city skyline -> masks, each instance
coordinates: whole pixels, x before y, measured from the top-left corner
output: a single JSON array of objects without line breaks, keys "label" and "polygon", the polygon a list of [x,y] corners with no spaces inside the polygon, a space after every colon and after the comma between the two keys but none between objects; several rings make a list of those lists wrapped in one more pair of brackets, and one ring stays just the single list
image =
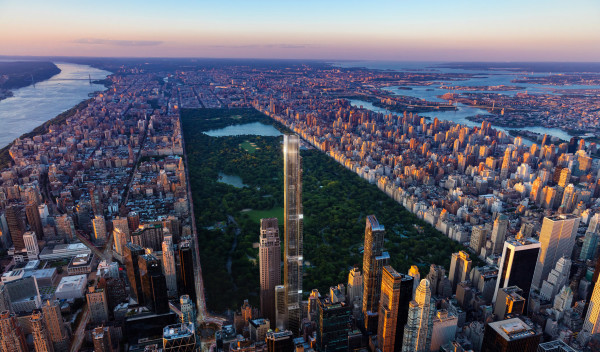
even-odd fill
[{"label": "city skyline", "polygon": [[91,10],[87,4],[68,1],[47,3],[39,1],[23,3],[8,0],[0,4],[0,31],[12,35],[0,38],[1,55],[53,56],[261,58],[344,60],[505,61],[597,61],[600,56],[600,4],[593,1],[570,3],[556,1],[504,1],[502,5],[484,4],[474,1],[416,3],[404,1],[379,1],[368,6],[355,2],[321,2],[283,3],[268,1],[249,2],[233,1],[226,4],[181,2],[165,4],[134,1],[120,3],[110,0]]}]

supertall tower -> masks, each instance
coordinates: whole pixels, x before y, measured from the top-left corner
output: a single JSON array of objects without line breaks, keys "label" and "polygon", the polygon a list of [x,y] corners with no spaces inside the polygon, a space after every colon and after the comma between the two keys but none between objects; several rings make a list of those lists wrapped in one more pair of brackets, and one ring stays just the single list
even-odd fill
[{"label": "supertall tower", "polygon": [[378,333],[377,332],[378,317],[377,317],[379,305],[381,288],[382,272],[384,266],[389,264],[390,257],[388,253],[383,251],[383,247],[385,230],[383,225],[380,225],[374,215],[368,215],[366,221],[363,261],[363,275],[364,279],[363,304],[363,313],[365,321],[365,328],[374,334]]},{"label": "supertall tower", "polygon": [[274,327],[276,323],[275,304],[275,286],[281,285],[281,249],[280,244],[278,222],[277,218],[261,219],[260,236],[259,258],[260,266],[260,308],[263,316],[269,319]]},{"label": "supertall tower", "polygon": [[295,334],[299,334],[302,317],[302,309],[301,305],[302,293],[303,253],[303,224],[302,201],[301,172],[301,160],[299,148],[300,141],[298,135],[285,135],[283,144],[284,152],[284,252],[284,279],[288,328]]}]

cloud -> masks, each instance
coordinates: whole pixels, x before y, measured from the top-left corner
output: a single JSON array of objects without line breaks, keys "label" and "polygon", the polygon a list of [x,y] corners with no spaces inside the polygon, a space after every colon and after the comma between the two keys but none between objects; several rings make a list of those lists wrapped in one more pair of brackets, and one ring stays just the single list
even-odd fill
[{"label": "cloud", "polygon": [[290,49],[300,49],[305,48],[313,46],[309,44],[253,44],[247,44],[245,45],[210,45],[209,48],[221,48],[236,49],[259,48],[269,48]]},{"label": "cloud", "polygon": [[164,42],[160,41],[142,40],[113,40],[109,39],[89,38],[81,38],[74,41],[74,43],[80,44],[95,45],[100,45],[123,46],[155,46],[160,45]]}]

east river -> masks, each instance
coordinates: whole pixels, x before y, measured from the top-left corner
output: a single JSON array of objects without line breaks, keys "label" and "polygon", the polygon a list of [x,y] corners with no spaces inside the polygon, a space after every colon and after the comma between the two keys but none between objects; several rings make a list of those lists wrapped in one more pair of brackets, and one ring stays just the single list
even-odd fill
[{"label": "east river", "polygon": [[45,81],[38,82],[33,85],[13,90],[14,96],[0,101],[0,148],[4,147],[23,134],[29,132],[38,126],[71,108],[80,102],[89,98],[89,94],[98,91],[102,91],[106,89],[103,85],[90,83],[89,79],[90,75],[92,80],[103,79],[109,76],[110,72],[94,68],[90,66],[68,63],[55,63],[62,72]]},{"label": "east river", "polygon": [[[531,94],[556,94],[552,89],[599,89],[600,86],[583,86],[579,85],[557,86],[547,86],[530,83],[511,83],[512,79],[524,76],[524,74],[512,71],[493,71],[457,69],[437,67],[435,63],[369,62],[352,62],[336,63],[337,66],[346,67],[365,67],[371,69],[415,72],[415,71],[447,73],[464,73],[475,74],[472,78],[465,80],[448,80],[444,83],[453,86],[491,86],[506,85],[523,87],[522,89],[511,91],[488,91],[485,93],[496,93],[510,95],[526,91]],[[436,117],[442,120],[449,120],[469,127],[481,126],[481,123],[470,121],[467,117],[490,114],[485,110],[461,104],[457,104],[457,111],[422,112],[419,116]],[[408,90],[392,86],[383,89],[398,95],[409,96],[434,102],[447,102],[438,97],[451,91],[441,87],[439,83],[428,86],[403,85],[402,87],[412,88]],[[511,128],[492,126],[496,129],[505,131],[522,129],[541,134],[547,134],[568,141],[572,136],[562,129],[554,128],[547,128],[540,126],[529,126],[525,128]],[[368,102],[354,99],[350,101],[353,106],[359,106],[376,112],[397,114],[386,109],[377,107]],[[533,73],[529,76],[544,76],[550,73]],[[524,139],[525,143],[530,144],[531,142]],[[481,91],[468,91],[472,93]]]}]

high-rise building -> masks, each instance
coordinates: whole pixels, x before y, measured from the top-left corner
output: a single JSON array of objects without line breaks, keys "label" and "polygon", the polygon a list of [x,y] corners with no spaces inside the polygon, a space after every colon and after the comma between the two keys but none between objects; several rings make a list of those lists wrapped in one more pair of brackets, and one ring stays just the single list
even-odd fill
[{"label": "high-rise building", "polygon": [[600,333],[600,280],[596,280],[592,293],[582,329],[592,335]]},{"label": "high-rise building", "polygon": [[352,306],[356,302],[360,302],[362,308],[362,300],[364,287],[363,282],[363,277],[359,268],[354,267],[349,273],[348,279],[347,290],[347,300],[349,305]]},{"label": "high-rise building", "polygon": [[40,252],[38,244],[38,238],[35,233],[31,231],[28,231],[23,234],[23,240],[28,257],[30,260],[34,260],[38,259],[38,256]]},{"label": "high-rise building", "polygon": [[279,285],[275,287],[275,304],[276,328],[281,331],[285,330],[287,325],[287,321],[286,314],[287,314],[286,307],[286,303],[287,301],[285,293],[285,285]]},{"label": "high-rise building", "polygon": [[140,279],[145,305],[156,313],[161,314],[168,312],[167,287],[165,277],[162,272],[161,266],[159,260],[152,254],[146,254],[138,257],[138,262]]},{"label": "high-rise building", "polygon": [[579,259],[583,261],[589,260],[593,259],[596,253],[600,237],[598,233],[592,232],[587,231],[585,235],[580,255]]},{"label": "high-rise building", "polygon": [[5,215],[8,227],[12,242],[16,252],[19,252],[25,249],[24,241],[23,240],[23,236],[26,230],[22,212],[22,206],[17,204],[13,204],[6,207],[5,211]]},{"label": "high-rise building", "polygon": [[195,286],[194,265],[194,260],[192,246],[191,241],[186,240],[179,243],[179,259],[180,263],[179,280],[180,284],[179,289],[181,294],[185,294],[189,295],[192,301],[196,302],[196,290]]},{"label": "high-rise building", "polygon": [[470,249],[471,247],[478,257],[481,253],[481,249],[484,247],[487,240],[487,233],[488,235],[487,228],[483,225],[478,225],[473,226],[472,231],[470,242]]},{"label": "high-rise building", "polygon": [[55,217],[56,228],[56,232],[58,236],[68,239],[73,239],[75,236],[75,229],[73,219],[69,214],[63,214]]},{"label": "high-rise building", "polygon": [[508,226],[508,219],[505,214],[501,214],[495,219],[494,223],[491,236],[492,246],[492,253],[496,255],[501,254],[506,237],[507,230]]},{"label": "high-rise building", "polygon": [[280,332],[271,331],[267,332],[266,337],[268,352],[286,352],[294,350],[293,335],[291,331],[285,330]]},{"label": "high-rise building", "polygon": [[551,270],[556,264],[561,257],[565,256],[570,258],[571,256],[580,220],[580,217],[573,215],[556,215],[558,216],[546,217],[544,218],[539,238],[541,246],[540,252],[537,264],[534,272],[532,286],[537,288],[541,288],[543,280],[547,278]]},{"label": "high-rise building", "polygon": [[300,330],[302,317],[302,308],[301,304],[302,294],[303,259],[303,224],[301,170],[300,141],[298,135],[285,135],[283,144],[284,154],[284,284],[286,292],[287,302],[286,307],[288,323],[288,327],[294,334],[298,334]]},{"label": "high-rise building", "polygon": [[377,339],[379,348],[383,351],[400,351],[403,341],[404,327],[407,323],[409,306],[413,295],[413,277],[399,273],[388,265],[383,267],[382,278],[382,283],[379,310],[379,317]]},{"label": "high-rise building", "polygon": [[34,310],[31,315],[30,318],[31,327],[35,350],[37,352],[54,352],[53,344],[46,329],[46,325],[44,321],[42,313],[38,310]]},{"label": "high-rise building", "polygon": [[498,291],[497,298],[495,302],[494,310],[494,314],[497,320],[504,320],[508,314],[517,314],[522,315],[525,309],[526,301],[522,294],[523,291],[517,286],[511,286],[509,287],[503,288]]},{"label": "high-rise building", "polygon": [[281,251],[278,222],[276,218],[261,219],[259,250],[260,278],[260,307],[263,317],[267,318],[274,326],[276,325],[275,304],[275,287],[281,284]]},{"label": "high-rise building", "polygon": [[571,265],[572,263],[570,259],[563,257],[561,257],[556,264],[555,268],[552,269],[546,280],[543,280],[542,285],[540,291],[540,295],[544,298],[548,300],[552,300],[562,287],[569,283],[568,281],[570,274]]},{"label": "high-rise building", "polygon": [[89,285],[86,297],[87,301],[90,312],[90,320],[94,323],[100,323],[107,322],[109,318],[109,313],[107,300],[106,293],[103,289],[99,289]]},{"label": "high-rise building", "polygon": [[348,333],[350,329],[351,321],[351,309],[346,302],[333,302],[330,298],[318,299],[318,312],[316,340],[317,350],[322,351],[348,351]]},{"label": "high-rise building", "polygon": [[[522,238],[520,239],[510,239],[504,243],[504,247],[500,261],[500,265],[492,302],[496,302],[496,298],[499,290],[512,286],[518,286],[522,291],[521,295],[527,302],[531,288],[531,273],[535,270],[539,252],[540,252],[540,243],[536,240],[532,238]],[[525,305],[525,312],[527,312],[527,305]]]},{"label": "high-rise building", "polygon": [[13,352],[27,352],[29,351],[24,334],[14,315],[9,311],[4,311],[0,313],[0,351]]},{"label": "high-rise building", "polygon": [[194,324],[196,322],[196,318],[195,313],[194,304],[188,295],[182,295],[180,298],[181,323],[185,324],[190,323]]},{"label": "high-rise building", "polygon": [[193,323],[186,324],[175,324],[164,327],[163,332],[163,352],[193,352],[197,350],[195,329]]},{"label": "high-rise building", "polygon": [[94,352],[112,352],[113,350],[112,346],[112,342],[110,334],[110,328],[103,326],[97,326],[92,331],[92,337],[94,348]]},{"label": "high-rise building", "polygon": [[54,350],[58,352],[68,351],[70,341],[69,340],[69,335],[64,322],[58,302],[54,301],[45,301],[42,307],[42,311],[46,327],[54,347]]},{"label": "high-rise building", "polygon": [[458,321],[458,317],[454,314],[450,313],[446,310],[438,310],[433,319],[433,326],[430,351],[439,351],[442,346],[454,340],[456,335]]},{"label": "high-rise building", "polygon": [[428,279],[422,279],[415,295],[415,299],[410,302],[407,323],[405,327],[404,332],[402,348],[402,352],[426,352],[430,351],[431,341],[433,326],[433,319],[435,307],[432,303],[430,285]]},{"label": "high-rise building", "polygon": [[143,304],[143,296],[140,279],[139,270],[139,262],[138,258],[145,253],[144,249],[140,246],[132,243],[127,243],[124,248],[124,259],[128,278],[130,285],[131,290],[131,294],[133,297],[140,305]]},{"label": "high-rise building", "polygon": [[486,324],[481,352],[535,352],[541,338],[541,334],[518,318],[504,320]]},{"label": "high-rise building", "polygon": [[42,239],[43,235],[43,229],[42,220],[39,212],[38,207],[35,203],[28,203],[25,208],[26,217],[31,229],[36,235],[38,239]]},{"label": "high-rise building", "polygon": [[378,313],[381,288],[381,282],[383,267],[389,264],[390,257],[388,253],[383,251],[385,230],[384,226],[379,223],[374,215],[369,215],[366,219],[366,223],[364,243],[363,266],[364,287],[363,296],[363,312],[365,323],[365,328],[374,335],[377,331]]},{"label": "high-rise building", "polygon": [[449,279],[452,285],[452,292],[455,292],[457,286],[460,282],[468,280],[471,269],[472,262],[469,257],[469,254],[464,251],[460,251],[452,254]]},{"label": "high-rise building", "polygon": [[166,235],[164,238],[162,245],[162,257],[163,271],[166,282],[167,289],[167,293],[169,297],[176,297],[178,293],[177,290],[177,274],[176,270],[175,257],[173,247],[172,236]]}]

